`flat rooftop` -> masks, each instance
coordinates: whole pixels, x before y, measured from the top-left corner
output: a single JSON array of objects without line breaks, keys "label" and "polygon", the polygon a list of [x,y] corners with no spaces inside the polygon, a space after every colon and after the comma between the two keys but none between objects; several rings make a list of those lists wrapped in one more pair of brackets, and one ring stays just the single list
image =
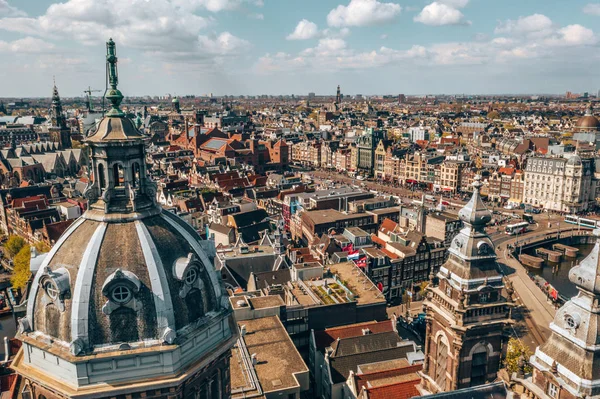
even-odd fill
[{"label": "flat rooftop", "polygon": [[458,221],[459,219],[457,215],[446,212],[432,212],[434,213],[430,213],[426,216],[439,220],[446,222],[449,222]]},{"label": "flat rooftop", "polygon": [[342,212],[337,211],[333,209],[325,209],[321,210],[317,210],[307,211],[302,215],[308,218],[316,225],[319,224],[329,223],[333,223],[339,220],[353,219],[370,216],[369,214],[365,213],[346,214]]},{"label": "flat rooftop", "polygon": [[272,246],[253,245],[248,245],[248,252],[243,252],[241,248],[237,247],[233,248],[234,247],[221,249],[217,250],[217,255],[227,258],[243,258],[247,257],[270,256],[274,256],[274,251]]},{"label": "flat rooftop", "polygon": [[[246,326],[246,333],[243,339],[249,354],[256,354],[257,362],[254,368],[264,394],[265,393],[298,387],[301,385],[294,374],[308,372],[307,366],[295,347],[287,332],[278,317],[273,316],[244,321],[237,324]],[[236,378],[236,384],[240,385],[239,374]],[[234,378],[232,369],[232,390]]]},{"label": "flat rooftop", "polygon": [[382,208],[371,210],[367,210],[366,212],[378,215],[385,214],[395,214],[400,212],[400,207],[398,206],[393,206],[395,207],[390,207]]},{"label": "flat rooftop", "polygon": [[253,309],[258,309],[275,307],[284,306],[285,304],[282,298],[278,295],[269,295],[267,296],[248,298],[249,303]]},{"label": "flat rooftop", "polygon": [[380,303],[387,303],[384,296],[367,276],[352,261],[345,262],[331,265],[330,266],[331,273],[338,274],[340,280],[353,292],[355,299],[358,303],[358,305],[362,305]]}]

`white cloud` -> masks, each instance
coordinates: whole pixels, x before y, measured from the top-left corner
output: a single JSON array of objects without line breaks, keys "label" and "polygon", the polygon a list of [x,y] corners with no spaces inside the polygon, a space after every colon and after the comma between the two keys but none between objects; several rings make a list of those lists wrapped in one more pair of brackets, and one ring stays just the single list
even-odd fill
[{"label": "white cloud", "polygon": [[22,11],[10,5],[7,0],[0,0],[0,17],[15,17],[26,16],[25,12]]},{"label": "white cloud", "polygon": [[[580,25],[572,25],[557,27],[546,17],[534,15],[505,23],[502,30],[506,35],[493,37],[481,36],[475,38],[471,41],[438,43],[426,46],[414,45],[407,49],[393,49],[385,46],[371,51],[359,51],[352,48],[344,39],[328,37],[319,40],[318,45],[304,50],[295,55],[286,53],[279,53],[274,55],[266,54],[255,66],[255,70],[260,73],[269,73],[278,71],[323,73],[350,69],[357,70],[400,64],[407,67],[414,66],[419,68],[423,66],[484,65],[511,65],[517,62],[526,62],[534,66],[537,59],[547,63],[549,59],[558,62],[567,57],[571,57],[586,53],[585,47],[598,43],[598,39],[592,30]],[[544,32],[543,37],[537,34]]]},{"label": "white cloud", "polygon": [[[261,7],[264,5],[263,0],[173,0],[173,4],[186,10],[193,11],[201,9],[205,9],[212,12],[218,12],[228,10],[235,10],[241,8],[245,4]],[[156,0],[149,0],[148,2],[155,1]]]},{"label": "white cloud", "polygon": [[523,35],[539,37],[547,36],[552,33],[553,25],[551,19],[544,15],[540,14],[534,14],[526,17],[520,17],[516,20],[508,20],[499,24],[495,29],[495,33],[504,33],[516,35]]},{"label": "white cloud", "polygon": [[548,39],[544,42],[550,45],[565,46],[580,46],[593,45],[597,43],[597,39],[593,31],[578,24],[569,25],[558,30],[555,36]]},{"label": "white cloud", "polygon": [[600,16],[600,4],[596,3],[589,3],[583,8],[583,12],[587,14],[596,16]]},{"label": "white cloud", "polygon": [[0,39],[0,52],[11,52],[20,54],[27,53],[42,53],[47,52],[54,49],[55,46],[52,44],[44,41],[40,39],[29,37],[25,37],[27,38],[19,39],[11,42],[1,41]]},{"label": "white cloud", "polygon": [[[450,5],[443,2],[436,1],[424,7],[422,11],[416,16],[414,17],[414,21],[422,23],[426,25],[434,26],[453,25],[461,25],[470,24],[470,22],[466,21],[462,12]],[[450,2],[467,5],[465,1],[461,3],[457,2]]]},{"label": "white cloud", "polygon": [[[248,42],[227,32],[210,34],[202,32],[215,23],[212,17],[202,17],[190,12],[188,8],[176,6],[176,2],[181,0],[101,0],[69,0],[51,5],[43,15],[35,18],[0,18],[0,29],[22,33],[47,39],[71,39],[87,45],[95,45],[103,43],[111,36],[118,44],[138,49],[159,56],[175,55],[176,57],[206,59],[216,55],[236,55],[240,51],[248,47]],[[242,1],[208,0],[197,0],[189,2],[190,7],[201,3],[208,8],[229,7]]]},{"label": "white cloud", "polygon": [[330,11],[327,17],[328,25],[335,27],[354,26],[360,27],[388,23],[396,19],[402,10],[401,6],[395,3],[386,3],[375,0],[351,0],[347,6],[341,5]]},{"label": "white cloud", "polygon": [[438,2],[449,6],[455,8],[463,8],[467,6],[469,2],[469,0],[438,0]]},{"label": "white cloud", "polygon": [[228,32],[224,32],[217,36],[199,36],[199,50],[207,52],[210,54],[222,55],[226,55],[239,52],[242,52],[250,46],[249,42],[235,36]]},{"label": "white cloud", "polygon": [[297,25],[293,33],[292,33],[285,38],[288,40],[305,40],[314,38],[319,35],[319,31],[317,25],[314,23],[303,18]]}]

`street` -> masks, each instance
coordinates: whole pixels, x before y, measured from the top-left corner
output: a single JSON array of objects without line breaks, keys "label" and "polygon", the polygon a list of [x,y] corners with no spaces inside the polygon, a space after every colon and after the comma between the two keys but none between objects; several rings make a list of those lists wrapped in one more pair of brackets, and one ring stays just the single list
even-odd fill
[{"label": "street", "polygon": [[[557,215],[539,214],[534,216],[535,223],[531,224],[527,232],[519,235],[513,236],[505,234],[503,225],[489,225],[487,231],[495,246],[500,267],[512,282],[519,306],[513,314],[516,323],[512,327],[512,335],[517,336],[532,349],[546,340],[550,334],[549,325],[553,321],[556,311],[553,305],[530,278],[526,268],[508,254],[507,246],[515,243],[518,239],[556,231],[560,223],[560,231],[568,230],[574,227],[561,221],[563,216]],[[398,196],[406,203],[414,199],[420,199],[423,192],[373,181],[358,180],[335,172],[317,171],[308,172],[316,181],[329,180],[346,184],[359,185],[367,189]],[[494,217],[502,217],[502,213],[522,215],[523,210],[507,210],[488,205],[491,210],[496,210]],[[388,315],[404,316],[407,310],[405,304],[388,308]],[[448,207],[447,211],[456,214],[465,201],[445,198],[445,200],[458,205],[454,207]],[[412,302],[410,306],[410,315],[414,316],[421,312],[422,302]],[[508,219],[504,223],[511,223]]]}]

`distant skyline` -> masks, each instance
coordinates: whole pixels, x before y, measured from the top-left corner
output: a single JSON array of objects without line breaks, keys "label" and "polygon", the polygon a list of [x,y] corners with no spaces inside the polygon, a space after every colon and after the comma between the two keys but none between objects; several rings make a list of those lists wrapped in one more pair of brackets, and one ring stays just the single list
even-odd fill
[{"label": "distant skyline", "polygon": [[54,75],[62,97],[82,96],[86,87],[104,90],[105,42],[112,36],[116,42],[119,59],[120,88],[126,96],[159,95],[216,95],[305,94],[334,95],[338,83],[346,94],[516,94],[562,94],[567,91],[596,93],[599,87],[600,2],[572,0],[435,0],[144,0],[0,0],[0,75],[4,77],[0,87],[0,97],[50,97]]}]

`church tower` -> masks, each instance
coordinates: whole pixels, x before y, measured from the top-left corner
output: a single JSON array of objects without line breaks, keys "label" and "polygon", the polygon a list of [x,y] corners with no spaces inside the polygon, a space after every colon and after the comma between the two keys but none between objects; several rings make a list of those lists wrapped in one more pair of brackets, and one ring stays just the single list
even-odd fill
[{"label": "church tower", "polygon": [[338,85],[337,88],[336,99],[336,103],[338,106],[340,105],[342,100],[341,93],[340,85]]},{"label": "church tower", "polygon": [[483,384],[495,380],[500,366],[507,328],[512,323],[511,310],[513,306],[512,289],[509,282],[504,280],[497,263],[493,243],[485,231],[485,227],[490,221],[492,216],[482,202],[479,191],[481,186],[480,176],[476,176],[472,198],[458,214],[465,226],[453,240],[449,249],[449,257],[437,275],[438,282],[427,287],[424,307],[426,318],[425,358],[420,389],[423,394],[454,390]]},{"label": "church tower", "polygon": [[530,360],[533,370],[532,376],[519,381],[526,389],[526,393],[533,393],[538,399],[573,399],[577,398],[600,399],[600,230],[595,229],[594,234],[597,238],[596,244],[589,255],[581,263],[570,270],[569,279],[577,288],[579,293],[558,310],[553,321],[550,325],[551,334],[549,339],[537,348]]},{"label": "church tower", "polygon": [[53,89],[52,101],[50,111],[50,123],[49,132],[51,141],[58,143],[60,149],[67,149],[71,147],[70,129],[67,127],[66,120],[63,113],[61,100],[55,83]]}]

